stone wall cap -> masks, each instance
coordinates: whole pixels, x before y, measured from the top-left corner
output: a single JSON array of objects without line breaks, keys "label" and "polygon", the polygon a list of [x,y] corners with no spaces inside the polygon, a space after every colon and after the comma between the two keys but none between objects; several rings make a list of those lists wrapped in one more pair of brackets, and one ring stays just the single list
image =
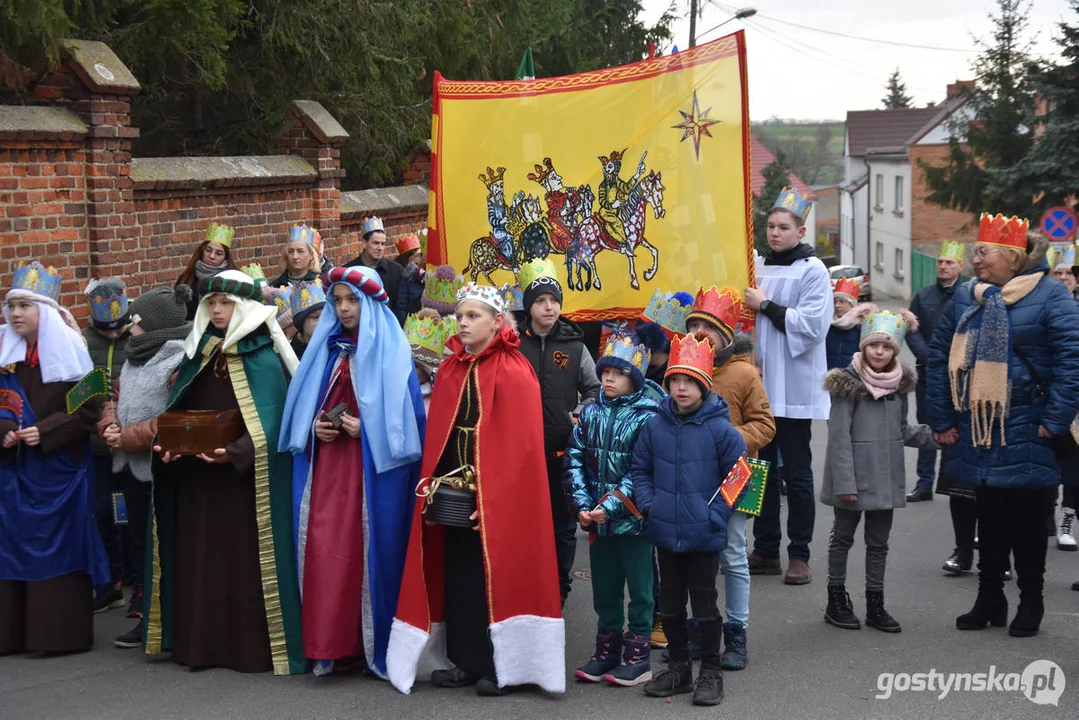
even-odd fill
[{"label": "stone wall cap", "polygon": [[61,50],[70,60],[81,80],[94,92],[133,95],[141,90],[140,84],[128,68],[107,44],[100,42],[70,39],[61,42]]},{"label": "stone wall cap", "polygon": [[320,102],[309,100],[293,100],[288,107],[290,112],[304,123],[305,127],[321,142],[330,145],[342,144],[349,138],[349,134],[344,128],[325,108]]},{"label": "stone wall cap", "polygon": [[361,190],[341,193],[340,208],[342,218],[351,217],[358,215],[366,216],[379,214],[388,215],[415,211],[428,207],[429,191],[426,185],[409,185],[404,186]]},{"label": "stone wall cap", "polygon": [[11,140],[28,140],[32,139],[51,140],[81,140],[89,130],[76,113],[67,108],[43,106],[0,106],[0,139]]},{"label": "stone wall cap", "polygon": [[159,189],[193,189],[231,187],[241,188],[245,187],[315,181],[317,177],[316,169],[302,157],[288,155],[240,156],[132,158],[130,177],[136,190]]}]

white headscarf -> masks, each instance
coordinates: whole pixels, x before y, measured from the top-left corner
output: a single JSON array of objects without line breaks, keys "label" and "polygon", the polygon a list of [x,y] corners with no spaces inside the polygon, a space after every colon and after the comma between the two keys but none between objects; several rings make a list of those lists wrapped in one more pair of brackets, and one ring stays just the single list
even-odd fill
[{"label": "white headscarf", "polygon": [[11,289],[5,297],[3,312],[5,323],[0,329],[0,366],[9,365],[26,360],[27,346],[25,338],[18,334],[11,326],[7,301],[14,299],[22,299],[31,301],[38,305],[39,317],[37,348],[39,365],[43,383],[79,381],[93,370],[93,363],[77,324],[70,312],[48,297],[25,289]]},{"label": "white headscarf", "polygon": [[[263,325],[269,330],[275,349],[287,368],[290,375],[294,374],[299,362],[287,338],[277,322],[277,308],[272,305],[266,305],[256,300],[231,294],[225,295],[235,303],[235,308],[221,345],[222,352],[226,352],[242,339]],[[193,323],[193,329],[184,342],[184,350],[187,357],[193,359],[196,355],[201,338],[211,322],[208,300],[214,293],[207,293],[200,301]],[[255,282],[251,277],[238,270],[227,270],[215,276],[215,280],[230,280],[242,282],[254,286]]]}]

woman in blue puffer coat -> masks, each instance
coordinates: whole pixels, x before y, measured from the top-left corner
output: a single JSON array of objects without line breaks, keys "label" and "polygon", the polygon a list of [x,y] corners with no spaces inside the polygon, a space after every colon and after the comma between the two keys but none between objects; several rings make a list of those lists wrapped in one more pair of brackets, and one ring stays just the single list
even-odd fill
[{"label": "woman in blue puffer coat", "polygon": [[955,619],[958,629],[971,630],[1006,624],[1007,604],[1001,575],[1007,570],[1009,553],[1013,554],[1021,601],[1009,631],[1012,636],[1032,636],[1038,631],[1044,611],[1042,592],[1047,542],[1044,518],[1048,492],[1055,493],[1061,477],[1054,451],[1054,439],[1068,433],[1079,403],[1079,309],[1063,285],[1049,278],[1045,255],[1048,242],[1034,234],[1027,235],[1026,222],[983,215],[973,261],[976,278],[958,289],[938,325],[929,351],[927,387],[929,422],[939,443],[955,445],[946,466],[949,476],[976,489],[980,541],[979,590],[973,610]]}]

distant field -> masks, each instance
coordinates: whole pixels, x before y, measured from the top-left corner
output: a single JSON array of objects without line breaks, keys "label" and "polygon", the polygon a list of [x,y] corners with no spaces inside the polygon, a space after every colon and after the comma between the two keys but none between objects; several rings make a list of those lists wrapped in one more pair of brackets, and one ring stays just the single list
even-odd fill
[{"label": "distant field", "polygon": [[[754,124],[752,130],[754,135],[780,141],[798,138],[809,140],[817,136],[818,128],[823,124],[817,123],[808,123],[806,124],[784,124],[766,125]],[[831,139],[829,143],[829,149],[837,155],[842,156],[844,147],[845,124],[842,122],[826,123],[831,131]]]}]

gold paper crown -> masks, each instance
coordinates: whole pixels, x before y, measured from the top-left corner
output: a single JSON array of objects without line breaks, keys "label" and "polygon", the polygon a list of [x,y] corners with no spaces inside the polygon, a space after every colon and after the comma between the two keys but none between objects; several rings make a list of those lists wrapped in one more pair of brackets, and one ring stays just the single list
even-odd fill
[{"label": "gold paper crown", "polygon": [[421,348],[436,356],[441,356],[446,343],[457,331],[456,319],[452,316],[441,317],[437,319],[422,317],[417,313],[408,316],[403,329],[409,344],[415,348]]},{"label": "gold paper crown", "polygon": [[254,280],[265,280],[266,276],[262,267],[259,263],[251,263],[240,268],[241,272],[247,275]]},{"label": "gold paper crown", "polygon": [[518,285],[525,292],[533,282],[539,278],[546,278],[557,279],[557,271],[552,261],[548,259],[535,259],[522,265],[517,273]]},{"label": "gold paper crown", "polygon": [[937,258],[949,258],[954,259],[960,262],[964,261],[966,254],[966,246],[962,243],[953,241],[949,241],[941,244]]},{"label": "gold paper crown", "polygon": [[494,169],[488,166],[485,173],[478,174],[479,179],[489,188],[496,183],[503,181],[503,179],[506,168],[502,167]]},{"label": "gold paper crown", "polygon": [[204,242],[216,242],[227,248],[231,248],[235,232],[234,228],[228,225],[215,222],[211,222],[207,229]]}]

